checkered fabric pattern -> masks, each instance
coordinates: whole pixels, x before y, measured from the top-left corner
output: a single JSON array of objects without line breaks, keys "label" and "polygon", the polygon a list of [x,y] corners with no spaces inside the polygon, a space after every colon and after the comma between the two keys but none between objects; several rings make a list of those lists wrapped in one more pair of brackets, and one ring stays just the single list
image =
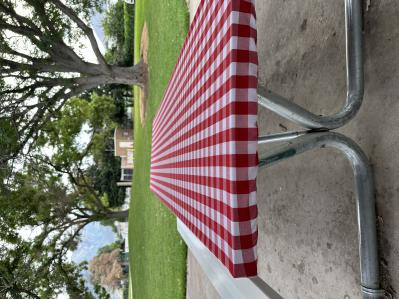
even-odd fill
[{"label": "checkered fabric pattern", "polygon": [[229,270],[233,277],[242,277],[255,276],[257,272],[257,256],[256,252],[257,234],[256,178],[258,166],[257,145],[258,132],[257,125],[257,75],[256,24],[254,0],[203,0],[193,21],[153,125],[150,188],[163,201]]}]

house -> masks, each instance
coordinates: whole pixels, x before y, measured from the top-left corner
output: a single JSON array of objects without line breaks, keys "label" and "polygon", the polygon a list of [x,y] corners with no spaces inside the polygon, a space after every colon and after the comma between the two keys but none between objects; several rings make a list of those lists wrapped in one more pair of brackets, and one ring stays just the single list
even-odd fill
[{"label": "house", "polygon": [[133,133],[132,129],[128,128],[123,128],[117,127],[114,132],[114,155],[121,158],[121,180],[118,184],[118,186],[130,186],[132,181],[134,164],[134,148]]}]

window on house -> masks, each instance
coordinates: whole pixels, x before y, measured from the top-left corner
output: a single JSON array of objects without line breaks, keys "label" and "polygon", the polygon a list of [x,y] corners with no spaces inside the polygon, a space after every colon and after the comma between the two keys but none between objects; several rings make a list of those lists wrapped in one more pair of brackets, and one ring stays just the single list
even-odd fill
[{"label": "window on house", "polygon": [[125,168],[121,169],[121,181],[131,181],[132,179],[133,173],[133,169],[128,169]]}]

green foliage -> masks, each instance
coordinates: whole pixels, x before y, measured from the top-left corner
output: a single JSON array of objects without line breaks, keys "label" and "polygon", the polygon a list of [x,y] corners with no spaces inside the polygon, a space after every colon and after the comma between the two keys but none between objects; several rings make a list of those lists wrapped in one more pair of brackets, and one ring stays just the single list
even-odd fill
[{"label": "green foliage", "polygon": [[[8,157],[18,148],[18,132],[12,121],[12,120],[13,119],[5,117],[7,118],[0,118],[0,153],[1,157],[7,158]],[[0,161],[7,160],[5,159],[1,159]]]},{"label": "green foliage", "polygon": [[113,99],[115,107],[113,114],[109,114],[112,120],[117,124],[125,127],[131,125],[131,120],[127,116],[127,111],[126,107],[132,107],[133,103],[132,98],[132,88],[125,85],[115,84],[108,84],[110,85],[99,86],[92,92],[82,94],[80,98],[90,101],[93,92],[97,94],[96,95],[109,97]]},{"label": "green foliage", "polygon": [[[101,193],[104,193],[108,195],[108,199],[109,207],[117,207],[123,204],[125,199],[125,193],[124,189],[117,186],[116,183],[119,182],[121,169],[120,168],[120,159],[115,157],[113,151],[100,151],[97,161],[101,161],[100,168],[98,165],[94,165],[88,168],[87,171],[88,176],[92,179],[93,187]],[[113,146],[113,142],[109,137],[105,141],[105,146]]]},{"label": "green foliage", "polygon": [[94,284],[94,288],[95,292],[97,295],[98,296],[97,299],[110,299],[110,296],[104,288],[98,284]]},{"label": "green foliage", "polygon": [[[39,229],[38,235],[30,242],[26,260],[35,261],[42,272],[51,271],[63,276],[58,286],[48,282],[54,291],[45,287],[38,281],[38,286],[32,285],[30,291],[34,290],[42,298],[54,298],[55,294],[61,287],[66,289],[71,298],[93,298],[85,289],[83,280],[80,279],[78,273],[81,269],[65,262],[67,253],[76,249],[81,231],[89,223],[113,218],[110,206],[122,205],[124,198],[111,190],[116,187],[116,182],[111,179],[106,180],[102,178],[103,185],[98,191],[94,188],[100,184],[87,169],[87,164],[94,163],[93,168],[105,173],[118,171],[119,167],[112,152],[106,151],[105,146],[114,147],[105,140],[112,142],[111,138],[115,124],[112,119],[115,106],[112,98],[93,94],[88,100],[76,98],[71,99],[58,114],[55,121],[47,123],[41,133],[36,147],[19,162],[19,167],[13,171],[5,183],[3,176],[0,186],[0,244],[7,244],[13,248],[21,243],[19,233],[21,229]],[[84,144],[77,142],[82,130],[86,130],[90,140]],[[6,122],[0,122],[3,132],[12,131]],[[4,298],[21,298],[16,292]],[[42,152],[51,148],[52,153],[48,157]],[[104,170],[103,165],[109,168],[116,168]],[[64,179],[69,177],[69,183]],[[52,279],[52,274],[46,274]],[[110,157],[112,162],[107,161]]]},{"label": "green foliage", "polygon": [[[1,191],[0,196],[0,212],[1,224],[9,229],[14,231],[26,226],[37,226],[42,224],[44,220],[50,217],[52,213],[58,212],[63,207],[59,205],[69,200],[65,189],[62,185],[58,176],[51,173],[48,168],[44,167],[40,171],[41,175],[37,177],[38,169],[28,169],[26,173],[18,173],[14,178],[10,186],[4,186]],[[12,244],[15,238],[2,234],[2,239]]]},{"label": "green foliage", "polygon": [[105,58],[108,63],[124,66],[129,66],[133,65],[134,34],[133,30],[134,26],[134,5],[127,4],[123,0],[119,0],[115,3],[110,5],[108,10],[106,13],[102,23],[108,47]]},{"label": "green foliage", "polygon": [[[0,203],[0,220],[1,236],[11,242],[16,238],[12,231],[24,226],[38,226],[44,224],[57,227],[63,223],[66,227],[71,220],[69,215],[75,209],[79,209],[79,214],[73,213],[80,216],[87,220],[82,225],[87,221],[104,220],[111,211],[109,207],[118,207],[124,203],[124,190],[117,187],[116,183],[119,179],[120,173],[120,162],[112,154],[113,144],[112,137],[115,124],[111,118],[115,105],[110,97],[93,94],[89,101],[77,98],[71,99],[60,112],[56,120],[47,124],[40,135],[36,150],[24,158],[21,170],[14,170],[6,185],[1,184]],[[81,144],[78,139],[84,129],[89,137],[88,142]],[[53,150],[50,156],[43,155],[43,149],[49,149]],[[63,176],[69,179],[70,185],[65,183]],[[75,241],[71,241],[68,245],[70,249]]]},{"label": "green foliage", "polygon": [[80,274],[83,269],[87,269],[87,265],[78,265],[68,262],[65,258],[54,259],[33,248],[29,242],[20,240],[14,247],[1,245],[0,252],[0,297],[7,299],[23,299],[27,298],[38,299],[56,299],[59,294],[66,292],[71,299],[94,299],[94,297],[84,285],[84,281]]},{"label": "green foliage", "polygon": [[110,5],[108,10],[105,13],[104,20],[103,18],[102,24],[104,32],[105,37],[107,42],[115,44],[123,43],[124,37],[124,0],[120,0],[115,3]]},{"label": "green foliage", "polygon": [[100,12],[102,11],[104,6],[108,1],[109,0],[66,0],[68,1],[64,1],[71,7],[72,7],[78,11],[90,16],[94,11],[98,11]]},{"label": "green foliage", "polygon": [[121,245],[120,241],[117,241],[110,244],[108,244],[98,249],[97,253],[97,257],[98,256],[102,254],[111,252],[116,249],[118,249],[122,246]]},{"label": "green foliage", "polygon": [[136,6],[126,3],[125,1],[124,6],[124,33],[125,37],[123,46],[124,48],[125,57],[125,61],[127,65],[132,65],[133,63],[134,51],[134,25],[135,23],[134,18],[135,14],[134,7]]},{"label": "green foliage", "polygon": [[[64,107],[55,121],[48,124],[39,139],[42,146],[48,146],[54,149],[54,153],[51,159],[51,163],[58,169],[66,169],[73,174],[79,173],[84,176],[85,183],[90,185],[94,190],[108,198],[110,208],[122,205],[124,201],[124,190],[120,188],[116,185],[120,177],[120,160],[113,156],[113,132],[116,125],[114,121],[115,104],[112,98],[108,96],[100,96],[94,93],[89,100],[77,98],[72,98]],[[89,136],[89,140],[87,144],[80,144],[78,141],[83,131]],[[93,162],[90,166],[86,167],[84,161],[89,157],[93,157]]]},{"label": "green foliage", "polygon": [[[80,273],[88,265],[82,264],[78,266],[67,262],[68,252],[76,250],[79,240],[79,233],[87,224],[107,217],[107,208],[97,204],[94,198],[90,199],[81,194],[68,190],[63,181],[51,167],[33,161],[20,172],[15,175],[11,183],[3,186],[0,195],[0,246],[7,245],[0,249],[0,298],[55,298],[58,293],[65,289],[71,298],[79,298],[94,299],[85,286]],[[29,242],[21,241],[19,233],[22,229],[39,230],[38,235]],[[18,284],[5,288],[1,287],[6,278],[7,280],[17,278]],[[38,296],[22,296],[21,292],[25,294],[29,292]],[[1,265],[16,264],[16,269]],[[13,260],[18,256],[18,261]],[[101,298],[107,298],[104,294]]]},{"label": "green foliage", "polygon": [[[67,262],[68,252],[76,250],[79,240],[79,233],[89,223],[109,217],[110,213],[106,206],[101,206],[101,202],[96,202],[96,197],[90,199],[90,195],[69,190],[57,173],[51,167],[32,160],[24,166],[23,170],[16,174],[10,184],[2,186],[0,197],[0,247],[0,298],[54,298],[64,288],[71,298],[79,298],[94,299],[85,286],[80,273],[88,265],[82,264],[78,266]],[[19,234],[22,229],[36,230],[38,235],[28,242],[22,241]],[[9,279],[17,278],[18,284],[2,288]],[[8,264],[18,264],[17,268],[1,267]],[[21,296],[21,292],[25,294],[29,292],[38,296]],[[18,256],[18,261],[13,260]],[[108,298],[102,294],[102,298]]]}]

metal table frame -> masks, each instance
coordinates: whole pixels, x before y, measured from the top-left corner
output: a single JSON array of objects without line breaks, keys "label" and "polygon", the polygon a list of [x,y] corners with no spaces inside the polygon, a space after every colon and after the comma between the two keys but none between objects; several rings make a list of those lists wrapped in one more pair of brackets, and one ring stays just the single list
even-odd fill
[{"label": "metal table frame", "polygon": [[259,87],[258,92],[258,100],[260,105],[297,124],[304,128],[320,130],[321,129],[335,129],[341,127],[350,121],[356,115],[360,108],[362,103],[364,90],[363,63],[363,45],[362,22],[362,1],[358,0],[345,0],[345,9],[346,49],[347,92],[346,102],[343,108],[336,114],[329,116],[322,116],[316,115],[296,104],[272,92]]},{"label": "metal table frame", "polygon": [[[372,171],[366,156],[360,147],[347,136],[329,131],[346,125],[356,115],[362,105],[364,85],[363,61],[362,4],[362,0],[345,0],[346,58],[347,82],[347,96],[345,106],[337,113],[330,116],[319,116],[288,100],[283,97],[261,87],[258,88],[258,101],[259,105],[266,108],[308,130],[304,131],[273,134],[259,137],[259,144],[263,144],[275,142],[286,142],[279,147],[272,150],[260,159],[260,167],[269,167],[279,162],[312,149],[331,147],[339,150],[348,158],[354,172],[357,213],[358,217],[359,245],[361,276],[361,289],[364,299],[371,299],[384,298],[384,290],[380,289],[376,223],[374,185]],[[258,277],[234,279],[223,266],[196,238],[185,226],[182,222],[178,220],[178,230],[216,288],[223,298],[282,298]]]}]

